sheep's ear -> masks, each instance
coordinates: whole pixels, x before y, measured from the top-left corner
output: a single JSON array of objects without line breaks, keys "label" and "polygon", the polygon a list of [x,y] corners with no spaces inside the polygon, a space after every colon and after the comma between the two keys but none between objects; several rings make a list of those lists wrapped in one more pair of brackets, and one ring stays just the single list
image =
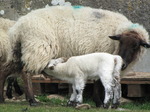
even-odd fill
[{"label": "sheep's ear", "polygon": [[150,44],[149,44],[142,40],[140,43],[140,45],[146,48],[150,48]]},{"label": "sheep's ear", "polygon": [[110,36],[108,37],[114,40],[120,40],[121,36],[120,35],[116,35],[114,36]]}]

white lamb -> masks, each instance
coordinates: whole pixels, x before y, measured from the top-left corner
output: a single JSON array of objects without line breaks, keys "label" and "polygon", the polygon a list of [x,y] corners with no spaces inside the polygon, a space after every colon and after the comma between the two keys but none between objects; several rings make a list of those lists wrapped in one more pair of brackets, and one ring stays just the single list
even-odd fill
[{"label": "white lamb", "polygon": [[89,54],[78,56],[74,56],[70,58],[65,62],[65,61],[63,58],[53,59],[50,61],[47,67],[49,69],[45,69],[45,72],[49,74],[62,80],[65,80],[72,84],[73,92],[68,103],[69,105],[73,105],[73,104],[77,105],[81,103],[82,103],[83,97],[82,99],[82,95],[86,81],[88,80],[86,79],[97,79],[99,78],[102,82],[103,85],[105,89],[105,96],[104,103],[104,107],[107,107],[111,99],[113,99],[113,104],[115,104],[119,102],[120,101],[118,101],[121,95],[120,83],[120,72],[122,65],[122,58],[119,56],[106,53],[91,53],[93,54]]}]

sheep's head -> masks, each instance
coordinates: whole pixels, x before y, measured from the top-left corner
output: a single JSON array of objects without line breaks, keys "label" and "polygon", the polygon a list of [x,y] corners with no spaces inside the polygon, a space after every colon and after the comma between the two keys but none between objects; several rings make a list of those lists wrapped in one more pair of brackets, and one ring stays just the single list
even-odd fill
[{"label": "sheep's head", "polygon": [[54,68],[57,64],[66,62],[68,60],[66,58],[62,57],[61,58],[49,60],[51,61],[49,62],[47,67],[51,70],[54,70]]},{"label": "sheep's head", "polygon": [[123,70],[133,61],[138,57],[138,52],[139,54],[141,50],[140,46],[142,46],[146,48],[150,48],[150,44],[147,43],[140,38],[138,33],[137,33],[133,31],[129,31],[131,32],[124,33],[120,35],[110,36],[109,37],[114,40],[118,40],[119,42],[119,48],[118,55],[119,55],[123,58],[124,64],[123,62],[122,70]]}]

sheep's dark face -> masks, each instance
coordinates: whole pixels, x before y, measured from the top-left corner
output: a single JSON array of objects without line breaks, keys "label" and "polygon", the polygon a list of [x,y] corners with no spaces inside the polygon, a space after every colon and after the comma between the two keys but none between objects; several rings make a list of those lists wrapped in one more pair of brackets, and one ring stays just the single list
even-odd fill
[{"label": "sheep's dark face", "polygon": [[118,55],[119,55],[123,58],[124,62],[122,68],[123,71],[130,63],[136,59],[141,50],[140,47],[142,46],[146,48],[149,48],[150,46],[149,44],[140,39],[138,33],[134,32],[135,31],[130,31],[130,32],[122,34],[123,35],[111,36],[110,37],[111,39],[118,40],[120,44],[119,43],[119,48]]}]

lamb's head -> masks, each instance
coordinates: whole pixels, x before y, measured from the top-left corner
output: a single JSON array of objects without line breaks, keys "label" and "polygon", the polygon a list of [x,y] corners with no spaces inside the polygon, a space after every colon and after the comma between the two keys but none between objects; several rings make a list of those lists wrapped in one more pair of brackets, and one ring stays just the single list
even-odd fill
[{"label": "lamb's head", "polygon": [[68,60],[66,58],[62,57],[61,58],[53,59],[52,58],[48,64],[47,68],[51,69],[49,70],[54,70],[54,68],[57,64],[66,62]]},{"label": "lamb's head", "polygon": [[141,49],[141,45],[142,46],[146,48],[150,48],[150,44],[149,44],[145,41],[141,39],[140,35],[137,32],[131,31],[129,32],[128,32],[118,35],[113,36],[109,36],[110,38],[114,40],[118,40],[119,42],[118,56],[119,55],[123,58],[124,64],[123,62],[122,70],[123,70],[133,61],[137,58],[139,53],[140,53]]}]

